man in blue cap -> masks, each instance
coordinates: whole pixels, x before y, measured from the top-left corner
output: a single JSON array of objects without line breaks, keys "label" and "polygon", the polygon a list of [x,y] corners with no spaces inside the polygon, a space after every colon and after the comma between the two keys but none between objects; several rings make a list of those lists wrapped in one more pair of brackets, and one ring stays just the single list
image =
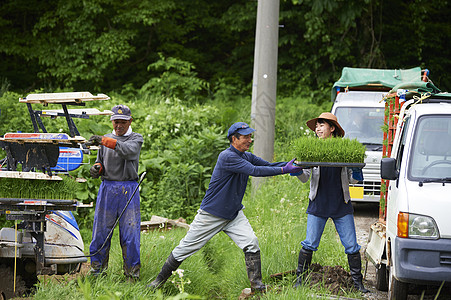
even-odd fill
[{"label": "man in blue cap", "polygon": [[242,200],[245,192],[249,176],[263,177],[298,172],[302,169],[293,165],[294,159],[289,162],[282,162],[270,163],[247,151],[252,143],[252,134],[255,130],[243,122],[237,122],[229,128],[227,136],[230,142],[230,147],[219,154],[217,162],[211,177],[210,183],[197,214],[186,235],[168,257],[157,277],[148,287],[157,288],[163,285],[184,260],[199,250],[217,233],[223,231],[244,251],[247,272],[252,291],[265,291],[266,287],[262,281],[260,251],[257,238],[248,220],[243,212]]},{"label": "man in blue cap", "polygon": [[[117,105],[112,108],[113,114],[110,119],[113,126],[113,132],[102,136],[94,135],[89,138],[88,145],[96,145],[100,146],[95,164],[90,168],[90,173],[93,178],[97,178],[101,176],[102,180],[97,196],[94,219],[92,241],[90,245],[91,263],[91,275],[98,275],[107,270],[111,236],[102,249],[102,247],[117,218],[123,210],[130,196],[138,185],[138,168],[140,151],[143,143],[143,138],[140,134],[133,132],[131,128],[132,118],[130,110],[126,105]],[[119,221],[120,241],[124,263],[123,267],[126,278],[133,280],[139,279],[140,267],[140,198],[138,190]]]}]

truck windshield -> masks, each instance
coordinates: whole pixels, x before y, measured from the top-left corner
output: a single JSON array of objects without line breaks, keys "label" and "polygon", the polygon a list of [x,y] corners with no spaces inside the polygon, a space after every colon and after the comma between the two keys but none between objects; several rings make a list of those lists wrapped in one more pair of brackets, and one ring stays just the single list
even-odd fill
[{"label": "truck windshield", "polygon": [[419,118],[418,123],[415,129],[413,147],[411,152],[410,165],[408,174],[409,180],[414,180],[430,182],[435,180],[442,181],[451,177],[451,115],[430,115]]},{"label": "truck windshield", "polygon": [[382,128],[384,121],[384,108],[378,107],[346,107],[337,107],[335,113],[337,117],[338,121],[345,131],[345,137],[352,139],[356,138],[361,143],[367,146],[368,150],[382,150],[383,135]]}]

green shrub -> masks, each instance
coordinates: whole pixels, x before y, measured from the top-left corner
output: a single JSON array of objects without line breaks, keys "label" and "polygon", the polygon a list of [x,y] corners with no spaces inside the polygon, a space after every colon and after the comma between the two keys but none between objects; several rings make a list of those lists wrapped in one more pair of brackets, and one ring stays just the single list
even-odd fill
[{"label": "green shrub", "polygon": [[0,136],[2,136],[6,133],[11,132],[15,132],[19,131],[26,132],[33,132],[33,127],[28,113],[27,106],[23,103],[19,103],[19,98],[24,96],[17,93],[11,92],[5,92],[0,98]]}]

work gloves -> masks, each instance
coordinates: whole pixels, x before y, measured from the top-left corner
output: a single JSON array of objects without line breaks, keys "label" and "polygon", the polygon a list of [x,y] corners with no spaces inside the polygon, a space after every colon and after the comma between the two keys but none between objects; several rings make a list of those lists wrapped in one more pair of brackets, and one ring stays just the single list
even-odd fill
[{"label": "work gloves", "polygon": [[94,135],[92,135],[86,144],[88,146],[97,146],[102,145],[109,148],[114,149],[115,149],[117,141],[116,139],[104,136]]},{"label": "work gloves", "polygon": [[101,163],[95,163],[90,169],[90,174],[92,178],[96,178],[100,177],[103,173],[103,165],[102,167]]},{"label": "work gloves", "polygon": [[92,135],[89,139],[87,143],[85,143],[89,146],[94,145],[92,146],[97,146],[101,145],[102,140],[103,136],[96,135]]},{"label": "work gloves", "polygon": [[362,169],[360,168],[354,167],[349,168],[352,170],[352,175],[353,179],[360,181],[363,181],[364,180],[363,175]]},{"label": "work gloves", "polygon": [[294,165],[295,158],[290,161],[283,167],[282,168],[282,172],[283,174],[288,173],[297,173],[301,172],[302,174],[302,167]]}]

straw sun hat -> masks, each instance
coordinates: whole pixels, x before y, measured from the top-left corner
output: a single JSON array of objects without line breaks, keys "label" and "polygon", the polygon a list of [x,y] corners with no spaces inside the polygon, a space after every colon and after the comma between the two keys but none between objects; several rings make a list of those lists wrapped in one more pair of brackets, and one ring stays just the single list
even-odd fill
[{"label": "straw sun hat", "polygon": [[315,132],[316,124],[318,119],[322,119],[330,121],[335,127],[338,136],[343,137],[345,134],[345,132],[338,122],[336,116],[329,112],[324,112],[318,117],[310,120],[306,123],[309,128],[313,131]]}]

